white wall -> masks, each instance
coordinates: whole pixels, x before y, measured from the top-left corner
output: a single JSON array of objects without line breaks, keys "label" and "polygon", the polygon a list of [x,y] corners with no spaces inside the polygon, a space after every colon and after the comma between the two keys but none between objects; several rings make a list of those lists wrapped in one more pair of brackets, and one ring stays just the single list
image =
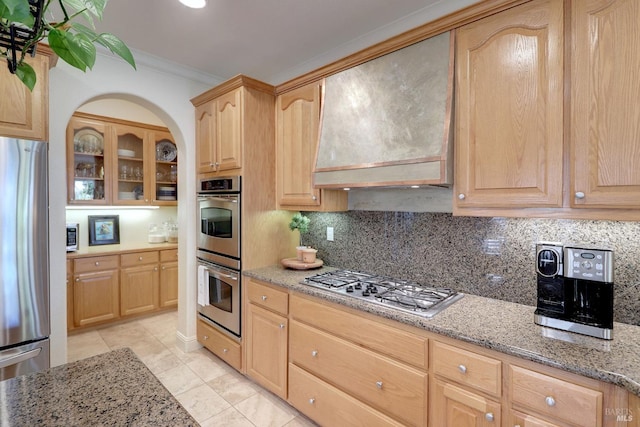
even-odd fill
[{"label": "white wall", "polygon": [[153,113],[168,127],[175,139],[182,167],[179,170],[179,198],[178,214],[179,230],[179,317],[177,338],[179,346],[188,351],[199,346],[196,340],[195,303],[195,286],[187,286],[195,282],[195,180],[193,175],[195,166],[195,140],[194,109],[189,99],[212,87],[212,82],[203,83],[173,74],[169,65],[165,64],[167,72],[138,62],[138,71],[133,70],[129,65],[107,54],[99,54],[94,69],[85,74],[61,61],[50,71],[49,118],[50,160],[49,177],[50,181],[51,313],[51,366],[66,363],[66,255],[64,231],[66,198],[65,149],[65,137],[66,127],[73,113],[82,105],[91,100],[105,98],[123,99],[141,105]]}]

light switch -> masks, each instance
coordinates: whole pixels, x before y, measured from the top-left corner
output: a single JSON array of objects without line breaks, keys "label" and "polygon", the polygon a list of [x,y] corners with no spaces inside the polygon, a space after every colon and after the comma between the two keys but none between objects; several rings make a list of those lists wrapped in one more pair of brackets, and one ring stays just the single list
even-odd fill
[{"label": "light switch", "polygon": [[327,227],[327,240],[330,241],[334,241],[334,228],[332,227]]}]

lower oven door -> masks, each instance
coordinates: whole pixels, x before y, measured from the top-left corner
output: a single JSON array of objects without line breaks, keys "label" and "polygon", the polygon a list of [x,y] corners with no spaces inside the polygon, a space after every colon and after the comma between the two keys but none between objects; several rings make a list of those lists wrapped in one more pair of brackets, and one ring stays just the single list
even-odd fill
[{"label": "lower oven door", "polygon": [[241,282],[239,273],[235,271],[219,266],[205,262],[199,259],[198,262],[198,309],[199,313],[207,318],[224,330],[229,332],[238,337],[241,335],[241,325],[240,321],[241,317],[240,309],[241,305]]}]

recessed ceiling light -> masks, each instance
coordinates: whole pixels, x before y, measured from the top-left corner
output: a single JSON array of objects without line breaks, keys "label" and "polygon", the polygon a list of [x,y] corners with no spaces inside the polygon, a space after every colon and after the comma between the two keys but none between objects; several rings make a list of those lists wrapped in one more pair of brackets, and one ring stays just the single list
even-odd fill
[{"label": "recessed ceiling light", "polygon": [[206,6],[206,0],[179,0],[180,2],[188,7],[193,8],[202,8]]}]

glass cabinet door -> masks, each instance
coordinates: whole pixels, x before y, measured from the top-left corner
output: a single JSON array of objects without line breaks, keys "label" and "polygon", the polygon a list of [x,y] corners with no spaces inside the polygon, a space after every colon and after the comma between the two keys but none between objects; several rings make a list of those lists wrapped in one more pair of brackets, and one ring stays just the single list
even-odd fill
[{"label": "glass cabinet door", "polygon": [[68,126],[67,162],[72,167],[67,168],[68,180],[68,202],[74,204],[106,204],[108,187],[106,179],[109,179],[109,164],[105,154],[108,150],[108,143],[105,139],[105,126],[100,123],[73,118]]},{"label": "glass cabinet door", "polygon": [[177,181],[178,167],[177,148],[169,132],[155,132],[153,137],[155,150],[153,154],[155,161],[155,174],[154,172],[155,183],[153,187],[154,195],[154,204],[163,205],[177,205]]},{"label": "glass cabinet door", "polygon": [[116,151],[115,155],[116,163],[114,171],[115,175],[115,181],[113,198],[115,204],[145,204],[150,203],[148,191],[145,185],[145,142],[145,132],[138,128],[127,126],[116,126],[115,131]]}]

